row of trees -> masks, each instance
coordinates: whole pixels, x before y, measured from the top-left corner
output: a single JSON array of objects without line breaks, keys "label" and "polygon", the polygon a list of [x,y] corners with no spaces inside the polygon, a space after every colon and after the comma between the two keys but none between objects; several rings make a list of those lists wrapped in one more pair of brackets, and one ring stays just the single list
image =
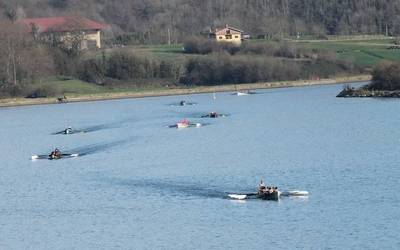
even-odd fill
[{"label": "row of trees", "polygon": [[400,18],[398,14],[400,10],[400,1],[388,0],[269,0],[204,0],[200,1],[196,0],[89,0],[82,1],[73,0],[1,0],[0,5],[0,19],[13,18],[48,16],[77,14],[110,24],[120,43],[172,43],[181,42],[189,35],[196,35],[213,27],[229,24],[242,29],[254,37],[277,37],[301,34],[321,35],[366,34],[381,34],[396,35],[400,34]]},{"label": "row of trees", "polygon": [[232,43],[223,43],[208,39],[199,37],[194,37],[186,40],[183,44],[184,52],[190,54],[200,54],[204,55],[214,53],[221,53],[225,52],[231,55],[260,55],[270,57],[280,57],[296,59],[305,58],[316,58],[322,54],[325,56],[331,52],[324,50],[310,49],[286,42],[272,43],[273,42],[264,43],[266,42],[252,43],[244,42],[239,46]]},{"label": "row of trees", "polygon": [[244,55],[232,56],[218,53],[206,56],[191,58],[184,66],[185,71],[179,81],[186,85],[215,85],[241,83],[247,83],[273,81],[306,79],[317,78],[327,78],[342,73],[349,73],[358,71],[350,63],[337,60],[335,58],[323,57],[317,59],[303,60],[294,60],[285,58],[265,57],[256,57],[249,55]]},{"label": "row of trees", "polygon": [[140,84],[140,82],[147,82],[149,81],[158,82],[157,79],[163,79],[164,84],[169,84],[176,83],[180,76],[180,65],[175,64],[172,62],[154,58],[149,55],[138,55],[132,52],[126,52],[117,51],[108,56],[103,54],[102,58],[92,58],[81,61],[76,75],[82,80],[103,85],[112,85],[117,82],[121,82],[125,84]]},{"label": "row of trees", "polygon": [[9,22],[0,22],[0,96],[3,93],[9,93],[13,95],[17,95],[23,91],[22,85],[36,81],[40,81],[40,79],[54,73],[54,62],[50,52],[46,46],[35,42],[32,36],[26,29],[26,27]]}]

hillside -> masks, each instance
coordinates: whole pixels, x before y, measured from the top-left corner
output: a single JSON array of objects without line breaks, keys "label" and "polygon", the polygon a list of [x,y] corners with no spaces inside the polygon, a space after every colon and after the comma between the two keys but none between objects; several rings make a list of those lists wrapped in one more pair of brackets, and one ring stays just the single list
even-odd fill
[{"label": "hillside", "polygon": [[189,35],[194,35],[208,30],[212,27],[228,24],[240,28],[255,38],[294,36],[298,34],[302,36],[309,35],[322,37],[330,35],[379,34],[396,35],[400,33],[400,24],[398,15],[400,8],[400,1],[384,0],[334,0],[330,1],[320,0],[309,1],[301,0],[245,0],[241,1],[233,0],[133,0],[120,0],[116,1],[106,0],[1,0],[0,4],[0,19],[5,19],[11,16],[18,18],[69,15],[80,15],[110,24],[112,28],[111,36],[129,32],[129,42],[134,43],[140,43],[157,44],[170,42],[175,43],[181,42]]},{"label": "hillside", "polygon": [[[312,80],[370,74],[375,66],[384,60],[400,61],[399,40],[390,36],[400,34],[400,25],[395,14],[400,8],[400,1],[374,1],[370,0],[356,1],[313,1],[295,0],[291,1],[251,0],[242,1],[226,0],[215,1],[173,0],[85,0],[1,0],[0,5],[0,93],[0,98],[29,96],[34,97],[134,91],[201,86],[214,86],[234,84],[280,81]],[[25,18],[47,16],[82,16],[110,25],[102,36],[104,47],[96,50],[79,50],[80,33],[75,33],[70,47],[56,39],[51,41],[30,34],[14,20]],[[206,39],[201,34],[207,33],[209,29],[227,24],[243,29],[252,38],[238,46],[231,46]]]}]

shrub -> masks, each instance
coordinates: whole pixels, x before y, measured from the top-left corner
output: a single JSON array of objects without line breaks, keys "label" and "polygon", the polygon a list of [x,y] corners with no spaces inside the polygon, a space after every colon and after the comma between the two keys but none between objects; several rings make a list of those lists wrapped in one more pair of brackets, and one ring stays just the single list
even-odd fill
[{"label": "shrub", "polygon": [[400,88],[400,63],[390,62],[383,62],[374,68],[372,74],[372,83],[366,87],[369,89],[380,90],[399,90]]},{"label": "shrub", "polygon": [[240,54],[253,54],[260,55],[273,56],[276,52],[278,47],[274,44],[270,43],[243,43],[240,49]]},{"label": "shrub", "polygon": [[36,98],[49,97],[53,97],[61,94],[62,93],[61,89],[57,86],[53,84],[48,84],[38,87],[34,87],[28,86],[25,91],[25,94],[27,98]]},{"label": "shrub", "polygon": [[281,60],[272,58],[256,59],[246,56],[230,57],[232,56],[209,56],[207,57],[190,59],[185,66],[186,71],[180,82],[186,85],[212,85],[242,83],[249,83],[262,81],[283,80],[292,80],[297,79],[297,76],[300,70],[294,62],[282,62]]},{"label": "shrub", "polygon": [[170,61],[155,59],[146,55],[138,55],[131,53],[115,52],[109,58],[97,59],[88,59],[80,63],[80,69],[78,72],[79,79],[99,84],[112,84],[124,81],[125,82],[136,83],[140,80],[155,79],[164,79],[168,82],[179,78],[180,68]]},{"label": "shrub", "polygon": [[215,42],[208,39],[191,37],[184,42],[184,52],[190,54],[208,54],[213,52],[214,48],[216,46]]},{"label": "shrub", "polygon": [[78,72],[78,75],[79,79],[89,82],[95,83],[100,85],[104,84],[106,75],[106,72],[105,65],[101,60],[97,59],[91,59],[81,62]]}]

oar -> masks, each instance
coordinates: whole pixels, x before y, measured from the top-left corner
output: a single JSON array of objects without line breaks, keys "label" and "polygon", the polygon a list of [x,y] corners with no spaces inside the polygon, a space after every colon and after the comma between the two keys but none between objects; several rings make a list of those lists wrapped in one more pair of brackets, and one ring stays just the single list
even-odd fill
[{"label": "oar", "polygon": [[293,191],[285,191],[280,194],[283,196],[308,196],[309,194],[309,192],[307,191],[295,190],[291,190]]},{"label": "oar", "polygon": [[32,157],[31,155],[31,160],[46,159],[48,159],[48,155],[33,155]]},{"label": "oar", "polygon": [[62,158],[77,157],[80,155],[76,153],[74,154],[62,154]]},{"label": "oar", "polygon": [[246,194],[228,194],[228,198],[229,197],[233,199],[236,199],[241,200],[245,199],[251,196],[255,196],[258,194],[256,193],[250,193]]}]

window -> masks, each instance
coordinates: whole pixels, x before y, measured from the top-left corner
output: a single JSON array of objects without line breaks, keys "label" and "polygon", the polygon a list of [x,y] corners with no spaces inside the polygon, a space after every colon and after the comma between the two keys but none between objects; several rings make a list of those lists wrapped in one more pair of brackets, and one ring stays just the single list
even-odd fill
[{"label": "window", "polygon": [[236,35],[235,38],[239,38],[240,37]]},{"label": "window", "polygon": [[219,39],[223,39],[223,37],[221,36],[219,36]]},{"label": "window", "polygon": [[226,35],[226,39],[232,39],[232,35]]}]

